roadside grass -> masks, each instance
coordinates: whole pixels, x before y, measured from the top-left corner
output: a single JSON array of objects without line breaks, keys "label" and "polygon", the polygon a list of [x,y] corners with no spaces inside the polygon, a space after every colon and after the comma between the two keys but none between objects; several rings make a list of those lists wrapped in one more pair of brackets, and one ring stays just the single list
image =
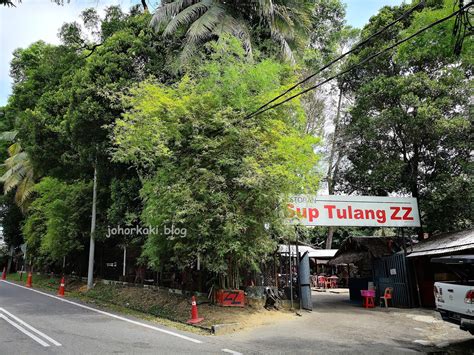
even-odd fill
[{"label": "roadside grass", "polygon": [[[55,276],[51,277],[43,274],[39,274],[33,273],[33,287],[44,288],[50,290],[59,289],[60,278]],[[7,281],[14,281],[21,284],[21,283],[26,284],[27,277],[27,273],[19,274],[21,273],[12,273],[7,276]]]},{"label": "roadside grass", "polygon": [[[69,280],[66,277],[66,289],[65,296],[68,298],[74,298],[97,308],[108,311],[129,315],[144,320],[185,331],[191,332],[202,335],[210,335],[210,329],[188,325],[178,320],[172,320],[172,313],[168,312],[154,305],[149,308],[137,302],[132,303],[126,302],[114,286],[110,285],[96,284],[92,290],[87,291],[84,283],[75,279]],[[59,287],[60,277],[34,273],[32,284],[34,288],[55,294]],[[8,275],[7,280],[22,285],[26,284],[27,273],[23,273],[21,277],[19,273],[13,273]]]},{"label": "roadside grass", "polygon": [[[65,296],[77,299],[105,310],[109,310],[124,314],[128,314],[141,319],[199,334],[210,335],[211,326],[217,324],[236,324],[235,329],[247,329],[277,322],[291,318],[293,314],[287,311],[270,311],[257,307],[222,307],[209,303],[207,298],[198,298],[199,317],[204,317],[204,321],[195,326],[187,325],[186,321],[190,318],[191,303],[189,298],[179,294],[170,293],[165,289],[154,289],[108,284],[97,282],[91,290],[87,290],[86,283],[78,279],[66,278],[66,289]],[[33,288],[42,289],[55,295],[59,287],[60,277],[34,273],[33,278]],[[21,281],[19,274],[9,274],[8,280],[24,285],[26,281],[27,274],[23,274]]]},{"label": "roadside grass", "polygon": [[162,318],[179,322],[185,322],[189,317],[191,306],[185,297],[176,297],[179,295],[171,295],[167,292],[160,290],[156,290],[115,285],[96,284],[93,289],[87,291],[86,295],[94,299],[113,304],[147,314]]}]

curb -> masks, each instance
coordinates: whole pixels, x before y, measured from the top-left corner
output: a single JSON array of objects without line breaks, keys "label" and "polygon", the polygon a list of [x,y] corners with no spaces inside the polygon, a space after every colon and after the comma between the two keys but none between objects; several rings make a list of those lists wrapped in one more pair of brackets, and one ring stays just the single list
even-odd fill
[{"label": "curb", "polygon": [[211,328],[212,334],[217,335],[222,335],[231,333],[235,332],[238,328],[240,324],[241,323],[230,323],[226,324],[220,324],[212,325]]}]

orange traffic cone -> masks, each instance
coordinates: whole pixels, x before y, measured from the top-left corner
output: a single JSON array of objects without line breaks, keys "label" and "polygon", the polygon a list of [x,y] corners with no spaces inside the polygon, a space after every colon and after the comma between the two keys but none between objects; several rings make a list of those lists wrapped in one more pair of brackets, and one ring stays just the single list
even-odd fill
[{"label": "orange traffic cone", "polygon": [[26,287],[31,288],[32,286],[32,273],[30,272],[29,271],[26,283]]},{"label": "orange traffic cone", "polygon": [[60,285],[57,296],[62,297],[64,297],[65,285],[65,280],[64,276],[63,276],[60,282]]},{"label": "orange traffic cone", "polygon": [[198,315],[198,311],[195,296],[192,296],[192,304],[191,315],[191,319],[190,319],[186,322],[190,324],[195,324],[200,322],[204,320],[204,318],[199,318]]},{"label": "orange traffic cone", "polygon": [[4,267],[3,270],[1,279],[4,280],[6,280],[6,267]]}]

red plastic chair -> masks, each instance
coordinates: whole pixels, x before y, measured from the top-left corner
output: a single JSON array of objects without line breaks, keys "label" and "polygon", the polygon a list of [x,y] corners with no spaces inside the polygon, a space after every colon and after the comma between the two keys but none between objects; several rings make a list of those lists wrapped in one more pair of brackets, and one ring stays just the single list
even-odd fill
[{"label": "red plastic chair", "polygon": [[338,278],[337,276],[332,276],[329,278],[330,282],[330,287],[333,288],[337,288]]},{"label": "red plastic chair", "polygon": [[391,300],[392,300],[393,290],[393,288],[391,287],[387,287],[384,292],[384,296],[381,296],[380,299],[380,306],[382,306],[382,300],[384,301],[385,307],[386,308],[388,308],[388,301]]},{"label": "red plastic chair", "polygon": [[326,288],[326,277],[322,276],[318,276],[318,286],[321,287]]}]

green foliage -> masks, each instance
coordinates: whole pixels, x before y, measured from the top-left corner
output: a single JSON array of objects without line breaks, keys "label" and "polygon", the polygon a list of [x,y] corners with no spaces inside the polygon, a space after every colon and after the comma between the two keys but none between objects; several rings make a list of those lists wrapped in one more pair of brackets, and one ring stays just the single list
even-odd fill
[{"label": "green foliage", "polygon": [[[416,40],[385,56],[353,72],[348,78],[356,100],[346,127],[345,139],[350,163],[346,166],[342,190],[377,195],[386,195],[391,193],[408,194],[418,198],[424,226],[429,231],[443,231],[470,227],[472,220],[472,167],[470,161],[472,147],[470,134],[472,117],[469,111],[472,80],[468,55],[457,57],[453,55],[454,48],[451,42],[451,22],[427,32]],[[416,14],[394,30],[393,39],[401,38],[452,11],[452,5],[445,1],[443,9],[437,4]],[[397,16],[401,9],[386,7],[378,14],[362,32],[367,33],[375,30]],[[377,51],[389,44],[378,41],[351,58],[354,63],[369,53]],[[472,38],[465,39],[465,50],[472,47]]]},{"label": "green foliage", "polygon": [[0,211],[0,222],[3,228],[3,234],[5,242],[8,246],[17,247],[23,243],[23,237],[21,231],[21,226],[23,222],[24,218],[22,212],[18,206],[14,202],[14,196],[13,192],[8,194],[0,197],[1,206]]},{"label": "green foliage", "polygon": [[[191,73],[174,86],[168,87],[148,81],[131,90],[131,95],[123,98],[130,109],[116,125],[114,138],[117,146],[114,159],[132,163],[144,172],[144,186],[141,192],[144,203],[142,218],[146,224],[158,227],[159,233],[148,237],[143,254],[157,268],[163,257],[172,255],[177,265],[184,266],[196,260],[198,255],[209,270],[222,273],[230,272],[227,267],[254,266],[275,246],[264,228],[264,223],[270,223],[276,230],[283,228],[281,207],[286,194],[293,192],[315,192],[318,184],[315,168],[318,156],[312,151],[318,139],[304,134],[304,114],[298,101],[248,120],[242,118],[296,79],[286,66],[270,60],[264,60],[254,64],[245,59],[245,53],[237,40],[231,37],[209,49],[214,53]],[[163,233],[163,228],[173,226],[187,229],[186,237],[168,238]]]},{"label": "green foliage", "polygon": [[[400,47],[397,54],[397,60],[414,65],[419,67],[437,65],[441,63],[449,63],[456,62],[459,58],[454,54],[455,40],[453,32],[456,16],[444,22],[429,30],[417,36],[411,41],[407,42]],[[453,6],[453,0],[440,0],[434,1],[429,10],[416,13],[410,26],[407,30],[403,32],[403,36],[408,36],[436,21],[451,14],[453,11],[458,9],[458,6]],[[473,66],[474,41],[467,34],[461,53],[461,57],[465,62],[469,62]]]},{"label": "green foliage", "polygon": [[7,149],[9,157],[5,161],[3,165],[5,172],[0,178],[0,183],[3,183],[4,195],[15,189],[15,203],[24,211],[27,209],[35,181],[35,174],[29,157],[27,153],[23,151],[20,142],[16,141],[17,131],[4,131],[0,136],[0,140],[5,141],[14,142]]},{"label": "green foliage", "polygon": [[251,53],[253,45],[268,45],[268,42],[273,42],[272,46],[285,59],[293,63],[295,62],[294,49],[301,49],[306,43],[310,22],[311,12],[314,6],[312,1],[279,0],[235,1],[209,0],[191,1],[174,0],[162,2],[161,6],[155,12],[151,24],[157,31],[162,32],[164,36],[174,34],[183,38],[183,50],[181,56],[184,61],[201,48],[203,44],[218,38],[232,35],[240,39],[247,52]]},{"label": "green foliage", "polygon": [[314,11],[312,12],[309,45],[304,54],[305,65],[310,69],[314,70],[318,69],[341,53],[340,52],[347,49],[348,40],[356,37],[358,31],[346,25],[345,20],[346,13],[345,6],[340,0],[316,0],[314,7]]},{"label": "green foliage", "polygon": [[141,212],[141,200],[139,194],[141,187],[141,183],[137,177],[130,178],[124,178],[120,179],[116,178],[112,179],[110,187],[111,195],[110,207],[108,208],[107,219],[112,225],[136,225],[139,221],[139,216]]},{"label": "green foliage", "polygon": [[89,233],[89,215],[91,208],[91,184],[80,181],[69,184],[50,177],[46,177],[34,187],[38,196],[31,205],[23,228],[23,232],[27,243],[30,257],[37,258],[45,258],[56,262],[73,251],[82,249]]}]

